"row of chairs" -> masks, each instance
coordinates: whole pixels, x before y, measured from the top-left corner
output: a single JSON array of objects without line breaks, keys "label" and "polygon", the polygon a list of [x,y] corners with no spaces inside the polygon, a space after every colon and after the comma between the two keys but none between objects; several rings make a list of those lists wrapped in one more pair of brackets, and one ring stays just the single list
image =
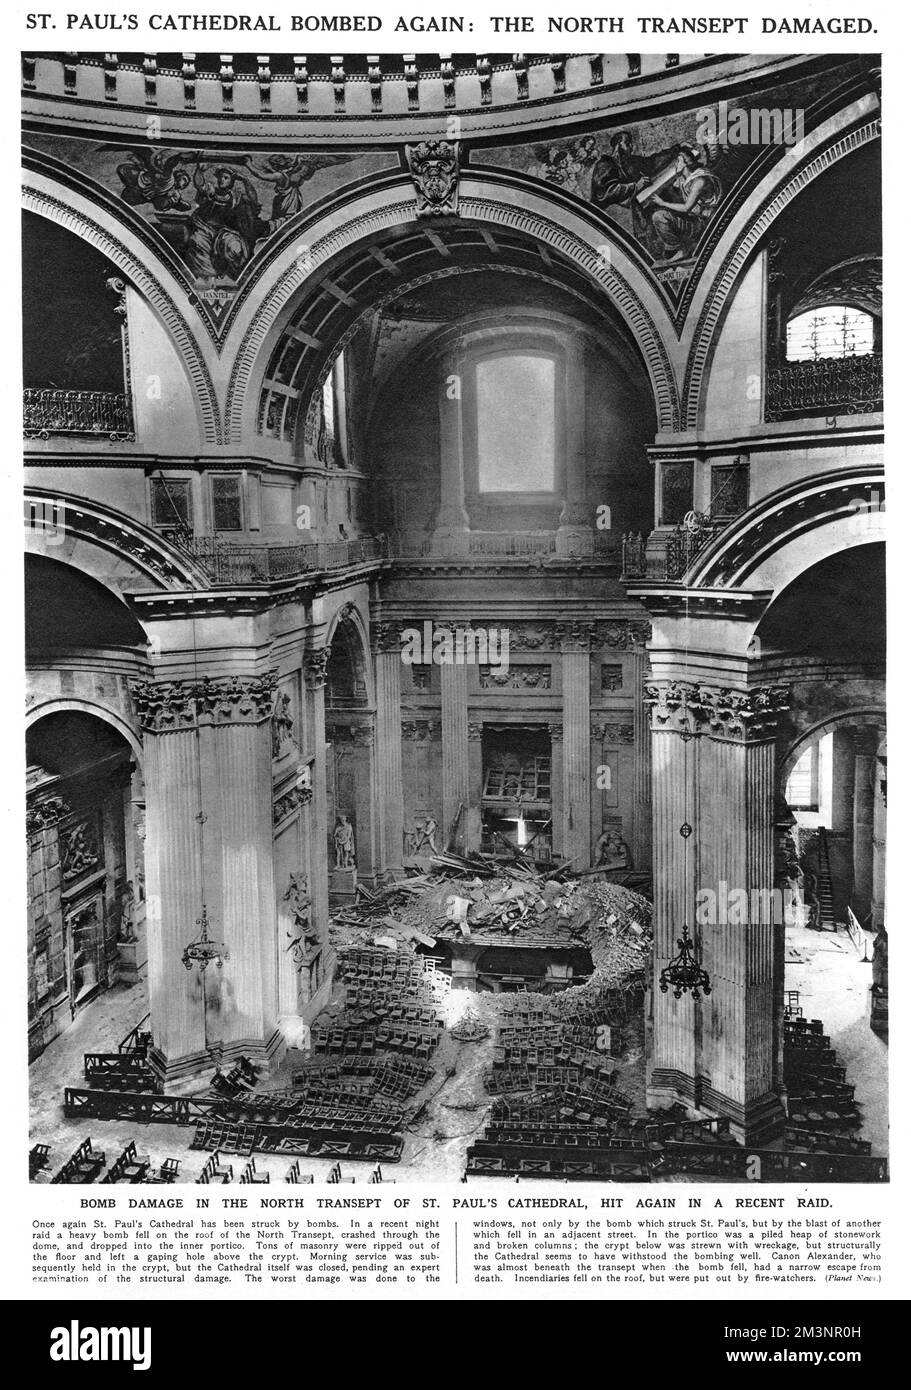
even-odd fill
[{"label": "row of chairs", "polygon": [[82,1142],[52,1179],[52,1183],[71,1184],[94,1182],[106,1164],[105,1152],[94,1149],[90,1136]]}]

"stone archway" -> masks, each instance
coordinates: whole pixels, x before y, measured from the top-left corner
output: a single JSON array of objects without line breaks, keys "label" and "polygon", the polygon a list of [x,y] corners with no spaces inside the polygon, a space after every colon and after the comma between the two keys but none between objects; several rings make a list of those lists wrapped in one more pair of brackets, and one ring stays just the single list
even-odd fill
[{"label": "stone archway", "polygon": [[330,901],[343,902],[353,898],[358,880],[374,883],[381,862],[375,827],[376,787],[375,746],[375,717],[372,702],[372,673],[360,615],[353,603],[341,608],[328,634],[327,649],[325,707],[325,727],[327,752],[326,807],[328,838]]},{"label": "stone archway", "polygon": [[[145,899],[144,800],[139,743],[134,730],[113,711],[78,700],[57,700],[34,708],[27,723],[28,943],[29,1037],[31,1058],[37,1055],[77,1014],[113,984],[138,985],[145,966]],[[137,1020],[146,1009],[145,994],[137,1004]]]},{"label": "stone archway", "polygon": [[[512,230],[567,258],[610,301],[634,336],[648,372],[654,394],[659,430],[679,427],[678,392],[672,363],[675,339],[667,309],[647,275],[603,224],[585,213],[556,206],[543,190],[522,189],[521,196],[507,178],[487,171],[464,171],[460,182],[459,223]],[[366,190],[346,207],[343,221],[338,214],[319,213],[277,249],[236,315],[223,354],[233,364],[225,405],[226,438],[236,441],[255,429],[259,407],[257,387],[278,337],[295,306],[324,267],[343,268],[347,260],[374,239],[397,229],[418,226],[413,186],[405,177],[393,180],[386,176],[375,188]],[[338,340],[319,349],[328,358],[337,350]]]}]

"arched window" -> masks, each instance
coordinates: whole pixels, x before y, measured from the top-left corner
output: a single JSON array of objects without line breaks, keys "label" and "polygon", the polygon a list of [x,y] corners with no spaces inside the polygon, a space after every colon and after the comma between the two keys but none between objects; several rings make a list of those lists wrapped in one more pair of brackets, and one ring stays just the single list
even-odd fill
[{"label": "arched window", "polygon": [[865,356],[874,353],[875,323],[870,314],[843,304],[817,307],[795,316],[787,323],[786,358],[788,362],[797,362]]},{"label": "arched window", "polygon": [[476,410],[477,485],[479,494],[514,493],[553,493],[556,486],[557,384],[557,362],[552,354],[524,351],[487,355],[476,360],[474,381]]}]

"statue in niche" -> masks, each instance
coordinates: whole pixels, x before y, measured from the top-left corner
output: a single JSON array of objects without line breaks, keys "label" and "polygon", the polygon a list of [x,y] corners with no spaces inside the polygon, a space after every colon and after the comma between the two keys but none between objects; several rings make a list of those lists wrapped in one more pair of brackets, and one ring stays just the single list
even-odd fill
[{"label": "statue in niche", "polygon": [[137,942],[137,936],[135,924],[135,896],[133,882],[128,880],[122,892],[120,905],[121,909],[120,924],[118,934],[118,941],[122,944],[131,944]]},{"label": "statue in niche", "polygon": [[335,869],[355,869],[355,842],[353,828],[345,812],[338,812],[333,838],[335,847],[336,860]]},{"label": "statue in niche", "polygon": [[631,856],[628,846],[622,837],[620,830],[615,826],[609,826],[598,838],[595,849],[595,867],[612,871],[631,868]]},{"label": "statue in niche", "polygon": [[279,695],[271,723],[272,745],[272,755],[274,759],[281,756],[285,744],[289,742],[297,746],[294,736],[294,721],[292,713],[292,703],[291,696],[286,693]]},{"label": "statue in niche", "polygon": [[283,900],[289,904],[294,924],[294,933],[288,932],[289,945],[286,949],[291,952],[293,962],[299,974],[307,965],[306,946],[316,941],[316,933],[312,927],[310,918],[311,900],[308,889],[308,876],[300,872],[291,874]]}]

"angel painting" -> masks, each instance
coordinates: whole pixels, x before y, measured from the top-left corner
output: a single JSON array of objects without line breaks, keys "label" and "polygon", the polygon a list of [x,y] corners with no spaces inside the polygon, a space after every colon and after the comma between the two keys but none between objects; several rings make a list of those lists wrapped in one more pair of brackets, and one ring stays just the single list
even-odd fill
[{"label": "angel painting", "polygon": [[159,147],[127,149],[127,158],[116,170],[122,184],[121,197],[132,206],[141,206],[148,203],[158,212],[190,212],[191,204],[182,197],[191,182],[189,172],[179,167],[185,156],[183,151],[169,153]]},{"label": "angel painting", "polygon": [[265,162],[265,166],[251,170],[257,179],[274,185],[271,213],[271,225],[273,229],[301,212],[304,206],[303,184],[307,182],[320,170],[338,163],[346,162],[350,156],[326,153],[289,155],[281,152],[270,155]]}]

